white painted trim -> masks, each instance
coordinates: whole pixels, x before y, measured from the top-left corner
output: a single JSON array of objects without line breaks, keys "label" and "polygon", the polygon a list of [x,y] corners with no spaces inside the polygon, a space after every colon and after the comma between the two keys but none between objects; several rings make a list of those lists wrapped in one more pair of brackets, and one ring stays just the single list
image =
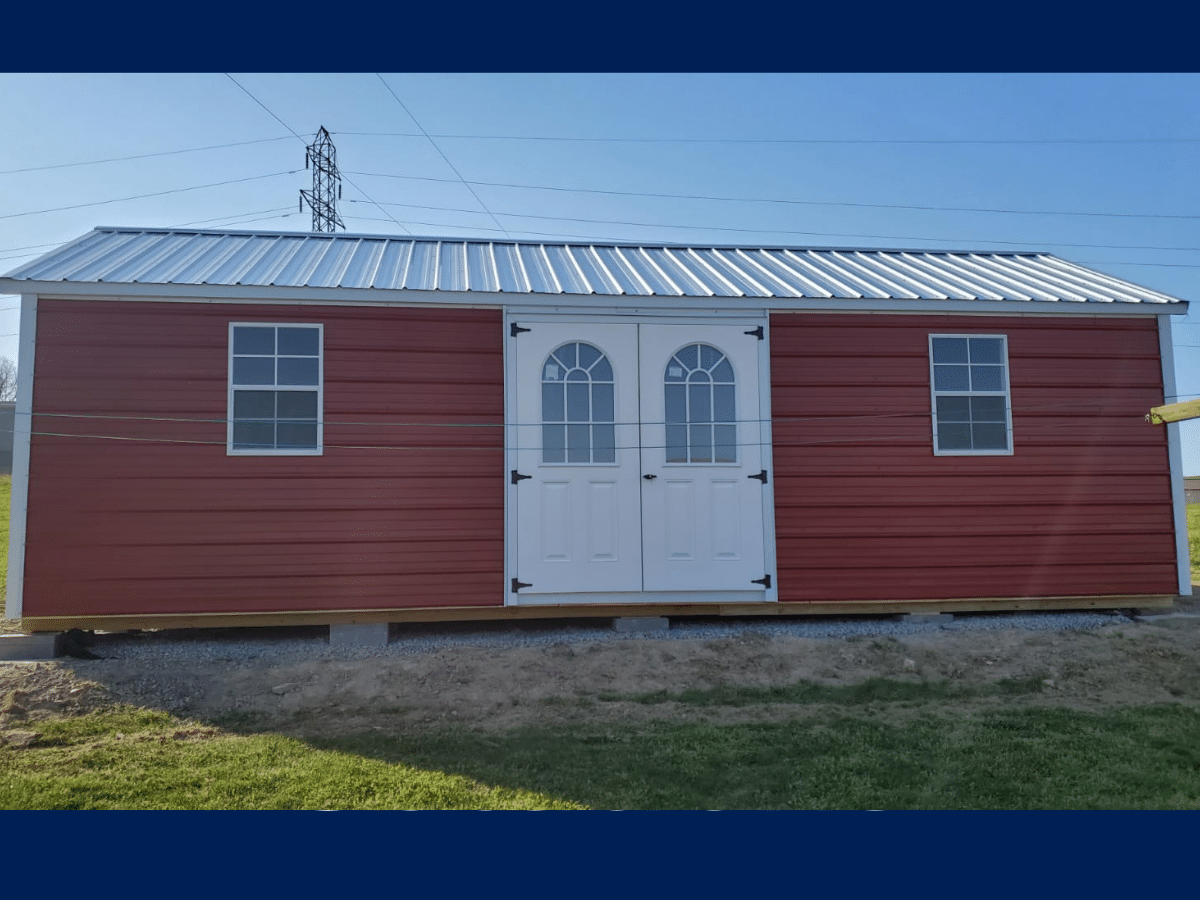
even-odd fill
[{"label": "white painted trim", "polygon": [[512,493],[511,472],[517,468],[519,440],[518,428],[514,423],[517,409],[516,384],[516,354],[510,351],[511,342],[518,339],[510,335],[511,322],[516,320],[506,314],[501,321],[503,348],[504,383],[505,460],[502,475],[504,488],[504,555],[505,561],[504,576],[500,597],[502,606],[514,605],[511,584],[517,572],[517,546],[515,538],[517,531],[517,495]]},{"label": "white painted trim", "polygon": [[[928,334],[928,352],[932,437],[934,457],[986,456],[1012,456],[1015,451],[1012,420],[1011,373],[1006,334],[958,333],[935,333]],[[1005,401],[1007,450],[983,450],[941,449],[938,442],[937,401],[939,395],[958,396],[999,396],[1001,392],[963,391],[937,391],[935,384],[933,349],[933,341],[938,338],[990,338],[1002,340],[1005,375],[1005,389],[1003,393]]]},{"label": "white painted trim", "polygon": [[763,487],[762,517],[763,521],[763,549],[765,573],[771,575],[771,587],[760,595],[760,599],[766,601],[778,601],[779,580],[777,558],[774,496],[775,498],[776,473],[773,462],[772,389],[770,360],[771,338],[770,315],[766,314],[762,322],[764,335],[759,358],[759,406],[761,453],[761,465],[768,474],[768,481]]},{"label": "white painted trim", "polygon": [[1019,315],[1083,315],[1087,316],[1187,314],[1188,302],[1039,300],[1020,301],[899,299],[860,299],[745,296],[735,297],[650,296],[607,294],[539,294],[523,292],[432,291],[300,286],[248,286],[234,285],[61,283],[0,279],[0,293],[38,293],[42,298],[173,302],[246,303],[283,302],[297,305],[396,306],[460,306],[490,308],[536,308],[549,311],[587,310],[627,314],[640,311],[679,315],[685,305],[709,300],[725,309],[750,314],[753,310],[770,309],[782,312],[848,312]]},{"label": "white painted trim", "polygon": [[[1186,511],[1186,497],[1184,485],[1180,425],[1177,421],[1163,425],[1167,430],[1167,439],[1179,592],[1183,597],[1192,595]],[[1164,392],[1164,400],[1175,397],[1177,392],[1172,336],[1172,316],[1164,315],[1158,319],[1159,344]]]},{"label": "white painted trim", "polygon": [[[324,417],[323,390],[325,369],[324,356],[323,323],[229,321],[228,326],[227,363],[227,435],[226,448],[227,456],[323,456],[323,421]],[[235,449],[233,445],[234,407],[235,384],[233,378],[233,337],[235,327],[312,328],[318,331],[318,382],[316,386],[317,400],[317,446],[312,449],[301,448],[293,449]],[[300,385],[294,386],[274,384],[270,385],[239,385],[237,389],[246,390],[292,391],[312,393],[312,385]],[[274,358],[279,357],[277,345]]]},{"label": "white painted trim", "polygon": [[23,614],[23,597],[32,421],[33,379],[35,363],[37,311],[37,295],[22,295],[20,310],[17,399],[14,412],[13,437],[12,481],[5,618],[20,619]]}]

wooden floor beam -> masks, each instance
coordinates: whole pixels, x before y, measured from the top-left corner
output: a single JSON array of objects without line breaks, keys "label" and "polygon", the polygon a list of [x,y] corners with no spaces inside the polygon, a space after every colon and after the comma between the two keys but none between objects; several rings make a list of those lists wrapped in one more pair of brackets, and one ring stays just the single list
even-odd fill
[{"label": "wooden floor beam", "polygon": [[318,626],[337,624],[462,622],[467,621],[509,621],[608,618],[635,616],[696,617],[745,617],[764,616],[787,617],[885,615],[916,613],[992,613],[1030,611],[1059,611],[1170,608],[1178,597],[1174,595],[1147,595],[1071,596],[1032,598],[982,598],[903,601],[820,601],[793,603],[728,603],[626,604],[505,607],[455,607],[403,608],[368,610],[322,610],[297,612],[49,616],[21,618],[21,629],[27,633],[62,631],[74,628],[105,631],[156,630],[215,628]]}]

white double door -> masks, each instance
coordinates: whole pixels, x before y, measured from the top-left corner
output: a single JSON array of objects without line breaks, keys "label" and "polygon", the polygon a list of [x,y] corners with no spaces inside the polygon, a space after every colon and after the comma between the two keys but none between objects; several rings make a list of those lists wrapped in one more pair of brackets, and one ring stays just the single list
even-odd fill
[{"label": "white double door", "polygon": [[759,387],[761,332],[755,322],[716,325],[650,324],[572,324],[517,321],[513,340],[516,443],[510,500],[514,512],[516,553],[512,603],[543,594],[617,594],[664,592],[764,592],[770,585],[764,565],[764,492],[768,490],[763,458]]}]

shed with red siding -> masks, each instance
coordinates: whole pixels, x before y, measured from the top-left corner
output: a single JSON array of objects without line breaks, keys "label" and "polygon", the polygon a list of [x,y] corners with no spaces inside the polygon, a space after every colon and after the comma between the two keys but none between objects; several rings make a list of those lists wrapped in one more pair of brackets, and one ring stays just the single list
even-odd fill
[{"label": "shed with red siding", "polygon": [[284,622],[326,623],[538,616],[753,614],[1107,607],[1162,604],[1190,591],[1177,425],[1148,426],[1144,414],[1174,393],[1169,322],[1187,303],[1043,254],[515,243],[376,236],[101,228],[1,278],[0,290],[23,295],[7,614],[34,630]]}]

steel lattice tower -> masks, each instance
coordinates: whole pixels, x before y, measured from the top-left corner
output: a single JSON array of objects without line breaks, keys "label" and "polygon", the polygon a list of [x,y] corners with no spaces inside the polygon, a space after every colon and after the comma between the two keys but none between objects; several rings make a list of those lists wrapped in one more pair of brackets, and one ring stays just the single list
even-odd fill
[{"label": "steel lattice tower", "polygon": [[332,232],[339,228],[346,229],[336,209],[336,200],[341,198],[341,181],[336,162],[336,151],[328,131],[322,126],[318,131],[312,144],[306,147],[306,169],[312,161],[313,178],[311,191],[301,190],[301,211],[306,200],[312,210],[312,230],[316,232]]}]

